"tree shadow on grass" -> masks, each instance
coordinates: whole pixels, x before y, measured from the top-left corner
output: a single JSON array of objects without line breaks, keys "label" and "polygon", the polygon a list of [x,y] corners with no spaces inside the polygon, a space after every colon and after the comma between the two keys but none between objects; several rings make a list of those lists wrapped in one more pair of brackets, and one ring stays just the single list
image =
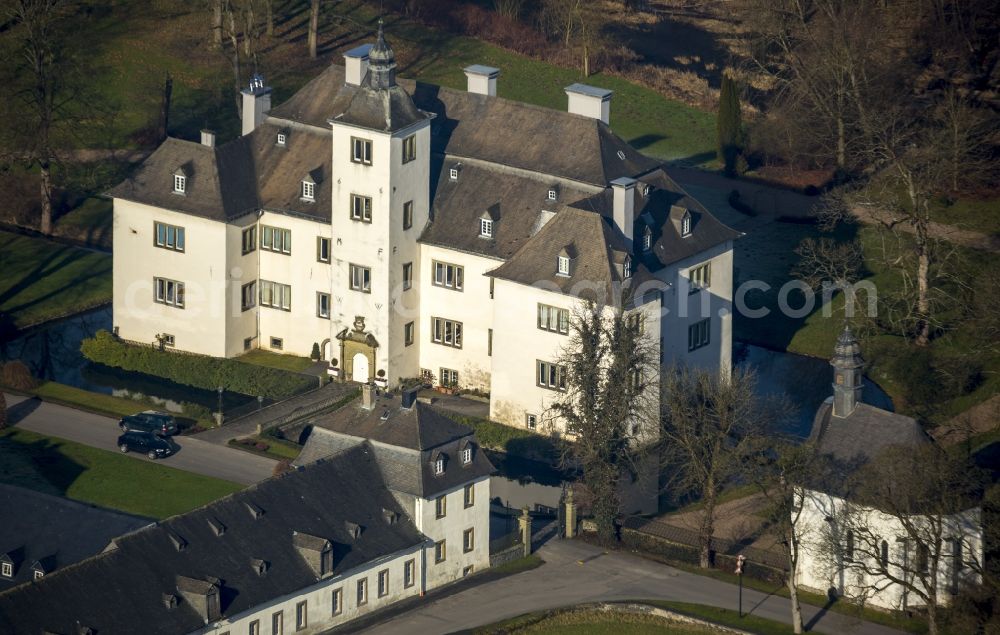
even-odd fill
[{"label": "tree shadow on grass", "polygon": [[0,437],[0,481],[31,489],[64,496],[70,487],[88,468],[67,457],[60,451],[62,442],[46,438],[37,439],[20,430],[13,430]]}]

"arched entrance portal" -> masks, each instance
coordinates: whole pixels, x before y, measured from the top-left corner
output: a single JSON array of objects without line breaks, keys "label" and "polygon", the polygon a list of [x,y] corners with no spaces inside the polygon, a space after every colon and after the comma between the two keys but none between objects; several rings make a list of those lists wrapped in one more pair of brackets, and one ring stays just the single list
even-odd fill
[{"label": "arched entrance portal", "polygon": [[352,381],[364,383],[369,382],[369,369],[368,358],[365,353],[359,352],[353,356],[352,365]]},{"label": "arched entrance portal", "polygon": [[321,359],[324,361],[330,361],[333,357],[333,347],[331,339],[327,339],[322,342],[320,347],[321,353]]}]

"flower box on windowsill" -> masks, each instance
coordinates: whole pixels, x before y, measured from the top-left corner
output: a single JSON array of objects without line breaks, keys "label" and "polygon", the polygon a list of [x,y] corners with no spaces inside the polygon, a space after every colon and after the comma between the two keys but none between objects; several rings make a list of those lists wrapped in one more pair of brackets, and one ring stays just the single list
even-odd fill
[{"label": "flower box on windowsill", "polygon": [[375,378],[374,380],[374,384],[379,387],[382,388],[386,388],[388,383],[387,379],[383,378]]}]

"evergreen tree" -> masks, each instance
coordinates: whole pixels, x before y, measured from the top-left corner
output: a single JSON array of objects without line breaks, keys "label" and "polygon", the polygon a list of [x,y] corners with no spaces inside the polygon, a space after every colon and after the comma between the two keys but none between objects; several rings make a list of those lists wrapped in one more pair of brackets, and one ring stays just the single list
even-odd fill
[{"label": "evergreen tree", "polygon": [[723,160],[725,173],[730,176],[736,173],[737,160],[742,152],[743,136],[740,103],[738,87],[735,81],[727,75],[723,75],[720,93],[720,103],[717,121],[718,149],[719,157]]}]

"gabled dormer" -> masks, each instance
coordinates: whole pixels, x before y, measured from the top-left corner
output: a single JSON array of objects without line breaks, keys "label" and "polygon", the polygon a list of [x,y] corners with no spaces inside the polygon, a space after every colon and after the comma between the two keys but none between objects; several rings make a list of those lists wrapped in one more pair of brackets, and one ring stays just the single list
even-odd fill
[{"label": "gabled dormer", "polygon": [[467,438],[460,443],[459,448],[459,454],[462,466],[464,467],[472,464],[475,457],[476,445],[472,440]]},{"label": "gabled dormer", "polygon": [[180,195],[186,195],[188,187],[188,175],[186,170],[182,167],[178,167],[173,173],[172,193]]},{"label": "gabled dormer", "polygon": [[653,233],[651,228],[647,225],[645,225],[642,234],[641,244],[641,248],[642,252],[648,252],[652,250],[653,242]]},{"label": "gabled dormer", "polygon": [[556,269],[556,275],[569,278],[572,274],[573,266],[577,253],[575,246],[571,243],[562,249],[557,256]]},{"label": "gabled dormer", "polygon": [[0,578],[7,579],[13,579],[17,571],[18,562],[15,560],[13,552],[0,554]]},{"label": "gabled dormer", "polygon": [[178,575],[176,579],[176,589],[178,593],[184,600],[198,615],[206,623],[217,621],[221,616],[220,588],[217,582]]},{"label": "gabled dormer", "polygon": [[499,219],[498,206],[494,204],[482,214],[479,219],[479,237],[487,239],[492,239],[495,235],[495,228],[496,224]]},{"label": "gabled dormer", "polygon": [[431,456],[431,469],[434,476],[443,476],[447,468],[448,456],[443,452],[437,449]]},{"label": "gabled dormer", "polygon": [[333,573],[333,546],[330,540],[310,534],[294,531],[292,538],[293,546],[308,566],[318,578]]},{"label": "gabled dormer", "polygon": [[309,202],[315,202],[316,198],[316,181],[312,174],[306,174],[301,183],[300,201]]}]

